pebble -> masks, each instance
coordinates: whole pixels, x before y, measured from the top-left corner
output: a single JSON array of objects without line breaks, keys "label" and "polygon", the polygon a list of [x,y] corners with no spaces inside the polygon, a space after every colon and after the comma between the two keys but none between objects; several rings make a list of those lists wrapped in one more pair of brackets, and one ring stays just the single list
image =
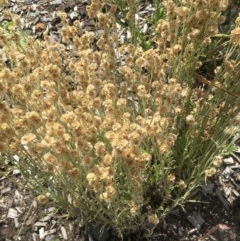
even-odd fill
[{"label": "pebble", "polygon": [[17,210],[16,210],[13,208],[9,208],[7,216],[9,218],[13,218],[13,219],[18,217],[18,213]]},{"label": "pebble", "polygon": [[45,231],[43,227],[39,229],[39,237],[40,239],[44,239],[45,235]]},{"label": "pebble", "polygon": [[1,191],[1,194],[5,194],[11,191],[11,188],[9,187],[5,187],[7,188],[3,188]]},{"label": "pebble", "polygon": [[61,228],[60,229],[64,240],[67,240],[68,236],[67,238],[67,233],[65,227],[61,226]]},{"label": "pebble", "polygon": [[45,222],[37,222],[33,225],[36,227],[46,227],[47,223]]}]

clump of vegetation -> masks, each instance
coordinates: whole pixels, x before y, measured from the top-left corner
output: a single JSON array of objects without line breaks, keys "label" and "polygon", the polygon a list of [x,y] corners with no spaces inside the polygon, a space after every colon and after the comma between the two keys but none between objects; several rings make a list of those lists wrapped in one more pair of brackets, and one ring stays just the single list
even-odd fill
[{"label": "clump of vegetation", "polygon": [[[0,151],[12,157],[16,154],[20,159],[17,163],[33,188],[39,192],[38,201],[43,202],[51,201],[86,223],[92,221],[102,225],[109,225],[117,230],[121,236],[128,229],[134,230],[143,226],[153,227],[174,208],[189,201],[193,192],[202,185],[206,177],[214,175],[218,171],[228,138],[234,133],[235,129],[230,128],[234,121],[234,117],[240,112],[240,70],[239,65],[240,17],[237,18],[235,27],[224,42],[221,42],[223,49],[219,61],[214,62],[211,78],[200,71],[204,57],[209,56],[214,46],[219,47],[215,37],[218,33],[218,25],[224,21],[222,13],[228,5],[227,0],[163,1],[164,18],[157,17],[154,39],[154,44],[149,48],[142,48],[137,40],[126,44],[119,44],[116,12],[121,10],[117,1],[94,0],[87,8],[89,17],[95,19],[97,29],[102,31],[84,32],[79,21],[75,21],[73,26],[69,26],[66,13],[58,12],[63,24],[61,33],[62,43],[53,42],[45,32],[44,41],[39,41],[29,36],[23,49],[20,42],[20,34],[16,27],[7,34],[0,28],[0,45],[2,49],[0,60],[0,91],[2,99],[0,106]],[[134,15],[133,1],[125,1],[126,19],[131,22]],[[3,53],[9,61],[3,61]],[[129,23],[134,31],[135,26]]]}]

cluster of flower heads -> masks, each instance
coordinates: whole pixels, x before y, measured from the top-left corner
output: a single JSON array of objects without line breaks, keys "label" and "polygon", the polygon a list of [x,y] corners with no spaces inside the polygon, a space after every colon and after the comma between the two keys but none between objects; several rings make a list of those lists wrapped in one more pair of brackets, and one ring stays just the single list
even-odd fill
[{"label": "cluster of flower heads", "polygon": [[[185,83],[187,70],[193,71],[201,65],[195,51],[199,44],[209,44],[213,35],[217,33],[217,25],[222,19],[220,12],[227,6],[227,1],[182,1],[178,4],[173,1],[164,1],[167,12],[166,19],[159,21],[156,31],[157,39],[156,48],[145,51],[140,47],[132,44],[118,46],[115,14],[118,7],[111,2],[94,0],[88,8],[89,16],[97,19],[97,27],[103,30],[102,32],[83,32],[80,22],[75,21],[73,26],[68,26],[66,13],[58,13],[63,22],[62,35],[62,44],[51,41],[46,32],[44,41],[40,42],[31,37],[27,39],[26,50],[13,49],[8,38],[18,42],[19,38],[17,31],[6,37],[0,28],[0,45],[4,47],[0,57],[0,93],[3,100],[0,105],[0,151],[21,154],[26,151],[36,162],[42,162],[46,171],[57,176],[63,173],[71,181],[85,176],[87,188],[96,194],[100,200],[109,204],[127,193],[131,196],[129,203],[132,213],[136,213],[137,208],[143,201],[143,188],[147,175],[147,171],[156,157],[160,159],[169,154],[174,146],[181,127],[188,127],[191,138],[199,137],[199,123],[206,105],[211,104],[202,137],[208,139],[221,111],[224,107],[224,103],[220,106],[211,102],[211,98],[206,98],[206,92],[200,88],[192,88],[191,84]],[[168,177],[168,185],[178,182],[179,188],[186,189],[186,183],[171,173]],[[225,62],[224,74],[236,71],[234,59]],[[239,26],[232,32],[231,39],[232,43],[239,43]],[[190,101],[194,102],[190,111],[185,110]],[[183,21],[187,32],[180,28]],[[65,43],[70,45],[70,50],[66,49]],[[222,81],[218,86],[226,87]],[[103,7],[110,4],[110,8]],[[5,59],[9,60],[6,64]]]}]

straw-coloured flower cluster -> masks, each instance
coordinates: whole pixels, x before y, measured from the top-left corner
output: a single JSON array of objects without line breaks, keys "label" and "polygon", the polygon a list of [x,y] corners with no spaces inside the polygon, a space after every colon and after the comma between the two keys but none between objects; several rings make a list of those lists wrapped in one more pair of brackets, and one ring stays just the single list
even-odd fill
[{"label": "straw-coloured flower cluster", "polygon": [[[58,198],[73,208],[78,208],[87,220],[97,216],[101,222],[107,219],[113,226],[126,228],[125,220],[139,218],[150,215],[148,219],[157,224],[158,220],[155,212],[161,212],[169,202],[178,205],[173,199],[183,194],[187,195],[196,184],[191,183],[195,175],[210,175],[211,160],[220,152],[215,143],[221,146],[225,139],[218,130],[228,125],[227,118],[239,112],[239,101],[240,85],[235,82],[239,77],[239,55],[232,57],[239,45],[239,17],[236,22],[237,26],[231,33],[228,53],[224,54],[222,64],[216,67],[213,79],[209,80],[197,71],[203,64],[201,58],[208,45],[212,43],[212,38],[218,31],[217,26],[222,20],[221,11],[227,7],[227,1],[165,1],[166,17],[158,22],[156,30],[156,47],[145,51],[140,46],[132,44],[119,45],[115,16],[118,6],[111,1],[94,0],[87,9],[90,18],[95,18],[98,32],[84,32],[78,20],[70,27],[65,13],[58,14],[62,21],[62,44],[51,41],[46,32],[44,41],[36,40],[32,37],[28,37],[25,50],[19,47],[19,33],[15,31],[6,35],[0,28],[0,45],[4,47],[0,57],[0,92],[2,100],[0,104],[0,152],[16,154],[27,159],[19,163],[25,168],[26,175],[49,182],[50,198]],[[161,190],[163,201],[159,203],[159,210],[154,210],[154,215],[151,209],[156,209],[147,195],[148,189],[153,186]],[[148,211],[141,213],[144,206]],[[15,43],[14,48],[9,39]]]}]

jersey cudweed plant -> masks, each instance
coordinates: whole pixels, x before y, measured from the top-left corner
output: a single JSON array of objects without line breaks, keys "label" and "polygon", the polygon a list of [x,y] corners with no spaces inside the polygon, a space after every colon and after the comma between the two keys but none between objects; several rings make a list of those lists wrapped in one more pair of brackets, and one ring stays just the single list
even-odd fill
[{"label": "jersey cudweed plant", "polygon": [[[7,35],[0,28],[0,45],[2,49],[0,61],[0,93],[2,99],[0,105],[0,152],[20,159],[17,163],[33,188],[39,193],[38,200],[44,202],[53,202],[61,208],[86,223],[93,221],[101,225],[108,225],[117,230],[120,236],[127,230],[155,225],[176,206],[182,205],[191,199],[191,195],[204,181],[206,177],[213,175],[218,171],[227,140],[236,131],[229,127],[234,123],[234,118],[240,111],[240,69],[239,65],[240,25],[240,17],[237,18],[235,27],[222,45],[223,50],[219,55],[220,61],[216,61],[211,78],[201,71],[203,56],[209,56],[215,43],[214,37],[218,32],[218,25],[224,21],[221,13],[225,10],[228,4],[227,0],[212,0],[180,1],[166,0],[162,2],[167,16],[158,21],[155,33],[155,46],[146,50],[135,44],[119,44],[115,15],[119,9],[113,0],[94,0],[87,8],[89,17],[95,19],[97,32],[84,32],[79,21],[69,26],[66,14],[58,12],[64,26],[61,31],[62,43],[53,42],[46,32],[42,42],[28,36],[24,51],[20,46],[20,40],[17,28]],[[15,48],[11,47],[10,40],[16,43]]]}]

